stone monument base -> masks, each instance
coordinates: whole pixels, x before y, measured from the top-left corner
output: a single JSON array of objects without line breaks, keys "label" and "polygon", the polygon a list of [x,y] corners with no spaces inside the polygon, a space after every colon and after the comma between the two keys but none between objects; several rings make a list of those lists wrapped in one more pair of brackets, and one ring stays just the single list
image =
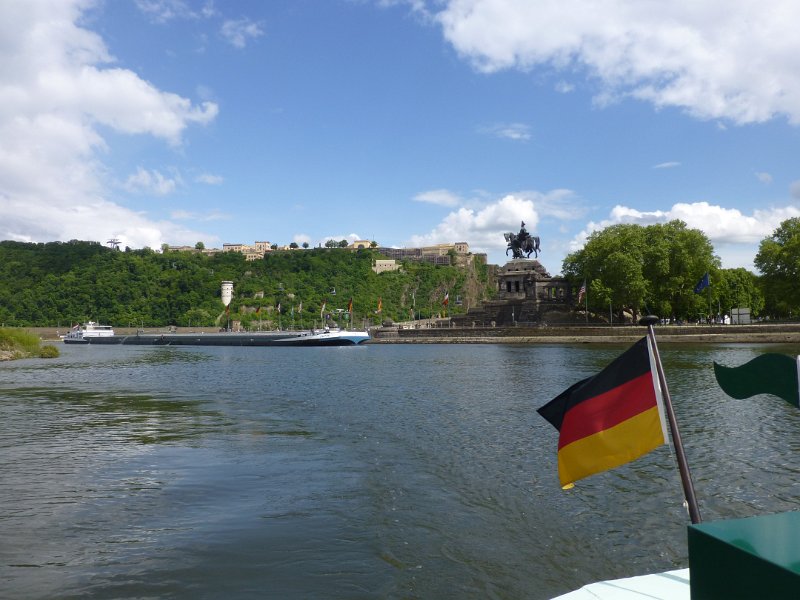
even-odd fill
[{"label": "stone monument base", "polygon": [[564,277],[552,277],[537,259],[513,259],[497,270],[497,293],[493,299],[485,302],[479,307],[470,309],[465,315],[456,316],[452,318],[454,326],[469,327],[505,327],[521,325],[543,325],[549,323],[560,323],[577,322],[573,307],[572,290]]}]

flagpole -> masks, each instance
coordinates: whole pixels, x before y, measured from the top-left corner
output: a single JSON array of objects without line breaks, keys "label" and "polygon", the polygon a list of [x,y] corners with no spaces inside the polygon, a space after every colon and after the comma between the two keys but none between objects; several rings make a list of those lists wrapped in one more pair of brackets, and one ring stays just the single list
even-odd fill
[{"label": "flagpole", "polygon": [[585,294],[584,292],[585,312],[585,321],[588,326],[588,293],[589,289],[587,284],[586,283],[586,277],[584,280]]},{"label": "flagpole", "polygon": [[692,524],[697,524],[702,521],[692,481],[690,470],[686,458],[665,377],[655,338],[654,326],[659,320],[658,316],[651,315],[640,318],[639,324],[647,326],[649,338],[652,344],[659,380],[663,393],[665,410],[669,423],[685,498]]}]

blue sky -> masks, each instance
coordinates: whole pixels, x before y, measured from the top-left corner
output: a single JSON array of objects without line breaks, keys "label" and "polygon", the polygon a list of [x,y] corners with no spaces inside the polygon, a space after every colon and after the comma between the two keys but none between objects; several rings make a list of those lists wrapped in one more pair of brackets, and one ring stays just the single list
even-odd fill
[{"label": "blue sky", "polygon": [[772,2],[769,12],[746,0],[683,3],[564,0],[544,3],[525,0],[197,0],[9,0],[0,9],[0,239],[31,241],[118,239],[131,248],[202,242],[208,247],[265,240],[279,244],[366,239],[397,247],[463,241],[498,265],[506,262],[503,232],[519,230],[520,221],[541,238],[541,263],[553,274],[560,273],[563,257],[582,246],[587,234],[617,222],[648,224],[678,218],[707,233],[724,267],[752,267],[758,243],[787,218],[800,216],[800,41],[800,5],[790,0]]}]

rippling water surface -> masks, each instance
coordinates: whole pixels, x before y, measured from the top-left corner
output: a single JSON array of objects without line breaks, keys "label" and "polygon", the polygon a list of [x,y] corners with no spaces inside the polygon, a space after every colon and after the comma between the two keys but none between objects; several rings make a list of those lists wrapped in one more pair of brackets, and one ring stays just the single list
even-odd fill
[{"label": "rippling water surface", "polygon": [[[686,514],[673,458],[666,446],[628,465],[583,481],[567,493],[558,488],[556,466],[557,433],[534,410],[579,379],[596,373],[626,346],[372,345],[352,348],[204,348],[63,346],[61,358],[0,363],[0,595],[16,598],[548,598],[593,581],[686,567]],[[730,518],[797,509],[800,498],[800,411],[775,397],[731,400],[715,384],[711,361],[736,366],[763,352],[800,353],[799,347],[758,345],[662,346],[661,352],[704,519]]]}]

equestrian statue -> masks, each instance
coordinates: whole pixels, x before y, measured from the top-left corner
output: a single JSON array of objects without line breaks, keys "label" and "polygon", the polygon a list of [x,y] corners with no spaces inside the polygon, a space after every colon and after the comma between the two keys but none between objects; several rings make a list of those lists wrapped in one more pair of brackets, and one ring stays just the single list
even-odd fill
[{"label": "equestrian statue", "polygon": [[524,220],[521,224],[521,228],[518,234],[511,232],[505,233],[504,237],[508,244],[506,255],[507,257],[509,250],[512,251],[512,259],[523,258],[523,253],[525,258],[529,258],[532,252],[537,259],[540,249],[539,245],[540,241],[538,236],[531,236],[525,228]]}]

